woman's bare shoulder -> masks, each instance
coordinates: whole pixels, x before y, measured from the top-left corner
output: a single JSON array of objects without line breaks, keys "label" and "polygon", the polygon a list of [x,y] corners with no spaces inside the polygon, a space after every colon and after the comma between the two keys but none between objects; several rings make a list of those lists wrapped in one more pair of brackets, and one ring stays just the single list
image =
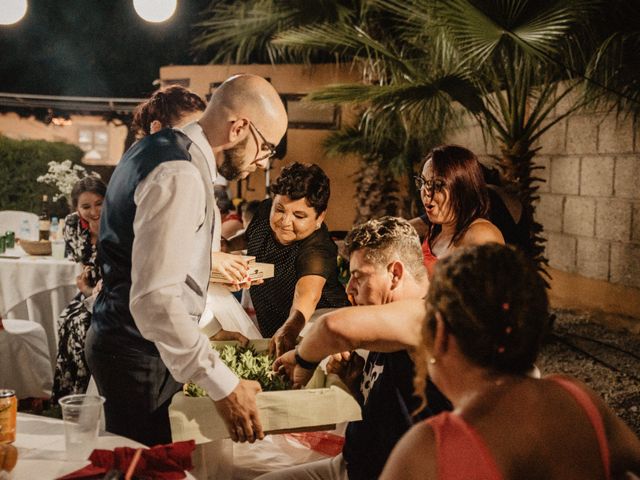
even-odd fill
[{"label": "woman's bare shoulder", "polygon": [[484,219],[476,219],[469,227],[459,242],[457,246],[467,246],[484,244],[489,243],[494,243],[505,244],[504,237],[498,228],[488,220]]},{"label": "woman's bare shoulder", "polygon": [[420,422],[411,428],[400,440],[396,445],[391,454],[380,477],[383,480],[388,480],[401,478],[409,480],[414,479],[437,479],[437,468],[435,435],[431,426],[425,422]]}]

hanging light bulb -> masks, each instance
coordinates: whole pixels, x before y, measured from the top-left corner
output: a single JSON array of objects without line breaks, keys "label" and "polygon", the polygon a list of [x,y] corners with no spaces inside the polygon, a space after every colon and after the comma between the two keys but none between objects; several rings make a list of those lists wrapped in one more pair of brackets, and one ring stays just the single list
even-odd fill
[{"label": "hanging light bulb", "polygon": [[177,4],[177,0],[133,0],[133,4],[136,11],[140,17],[149,22],[158,23],[163,22],[170,18],[175,12]]},{"label": "hanging light bulb", "polygon": [[27,0],[4,0],[0,9],[0,25],[11,25],[17,23],[25,16],[27,9]]}]

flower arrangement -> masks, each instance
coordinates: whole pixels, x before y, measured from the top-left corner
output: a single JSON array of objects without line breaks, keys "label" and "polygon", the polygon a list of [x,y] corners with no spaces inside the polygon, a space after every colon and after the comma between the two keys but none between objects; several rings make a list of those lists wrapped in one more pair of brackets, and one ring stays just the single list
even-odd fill
[{"label": "flower arrangement", "polygon": [[76,182],[80,179],[91,175],[101,177],[96,172],[88,173],[84,166],[72,164],[71,160],[68,159],[61,162],[52,161],[48,163],[48,172],[44,175],[38,176],[37,182],[53,185],[57,188],[59,192],[53,196],[53,201],[57,201],[60,198],[65,197],[68,203],[71,204],[71,192]]}]

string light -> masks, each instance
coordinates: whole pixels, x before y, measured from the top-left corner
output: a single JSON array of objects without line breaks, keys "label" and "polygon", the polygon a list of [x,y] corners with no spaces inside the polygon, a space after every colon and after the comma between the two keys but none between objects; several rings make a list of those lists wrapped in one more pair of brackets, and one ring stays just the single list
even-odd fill
[{"label": "string light", "polygon": [[11,25],[20,21],[25,15],[27,11],[27,0],[4,0],[0,9],[0,25]]},{"label": "string light", "polygon": [[158,23],[168,20],[175,12],[177,5],[177,0],[133,0],[134,8],[140,17],[149,22]]}]

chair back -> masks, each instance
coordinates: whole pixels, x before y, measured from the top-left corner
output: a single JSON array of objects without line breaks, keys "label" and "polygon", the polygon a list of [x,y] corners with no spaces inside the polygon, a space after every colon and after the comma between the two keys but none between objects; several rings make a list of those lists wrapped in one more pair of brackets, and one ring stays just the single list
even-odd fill
[{"label": "chair back", "polygon": [[0,387],[15,390],[18,399],[29,398],[51,398],[53,382],[53,374],[51,360],[46,335],[42,326],[32,321],[24,320],[3,319],[0,331]]},{"label": "chair back", "polygon": [[[38,216],[32,212],[9,210],[0,211],[0,235],[4,235],[5,232],[10,230],[14,232],[16,237],[19,238],[26,236],[28,240],[38,240],[39,234]],[[23,228],[26,219],[29,226],[29,232],[25,234]]]}]

